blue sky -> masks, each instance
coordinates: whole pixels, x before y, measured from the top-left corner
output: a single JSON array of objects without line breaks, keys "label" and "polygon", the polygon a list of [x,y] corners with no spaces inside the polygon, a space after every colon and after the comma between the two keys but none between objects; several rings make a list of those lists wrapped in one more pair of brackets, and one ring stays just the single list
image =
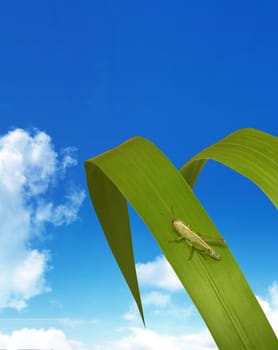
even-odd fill
[{"label": "blue sky", "polygon": [[[176,280],[149,232],[132,210],[131,217],[136,259],[146,316],[147,328],[143,328],[129,291],[112,257],[88,197],[83,166],[84,161],[103,152],[138,134],[150,139],[179,167],[197,152],[239,128],[253,127],[278,136],[278,87],[277,4],[273,1],[255,4],[241,1],[231,3],[198,1],[193,4],[182,1],[136,1],[83,1],[78,4],[72,1],[11,1],[0,4],[0,179],[1,202],[0,207],[0,346],[13,350],[22,347],[52,347],[61,350],[153,349],[202,350],[214,348],[213,342],[193,305]],[[277,211],[264,195],[252,183],[219,164],[210,162],[199,178],[195,191],[227,242],[251,286],[264,308],[274,328],[278,333]]]}]

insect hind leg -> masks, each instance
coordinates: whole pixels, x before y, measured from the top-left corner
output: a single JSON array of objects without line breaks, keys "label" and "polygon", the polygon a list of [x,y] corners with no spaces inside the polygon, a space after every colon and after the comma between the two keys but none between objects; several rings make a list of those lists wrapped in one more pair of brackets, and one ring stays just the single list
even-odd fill
[{"label": "insect hind leg", "polygon": [[172,243],[173,242],[179,242],[183,240],[184,238],[185,237],[180,237],[174,240],[169,240],[168,242]]},{"label": "insect hind leg", "polygon": [[193,256],[194,253],[194,249],[195,250],[193,246],[190,246],[190,251],[189,255],[188,260],[191,260]]}]

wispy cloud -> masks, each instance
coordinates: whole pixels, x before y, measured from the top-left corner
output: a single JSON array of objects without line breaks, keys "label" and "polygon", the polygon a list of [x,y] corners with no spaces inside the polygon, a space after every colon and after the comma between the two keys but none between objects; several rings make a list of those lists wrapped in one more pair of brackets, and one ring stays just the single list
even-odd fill
[{"label": "wispy cloud", "polygon": [[77,161],[76,156],[77,148],[75,147],[66,147],[61,151],[62,159],[60,163],[60,169],[62,169],[64,173],[68,167],[76,166],[77,165]]},{"label": "wispy cloud", "polygon": [[152,330],[134,327],[127,329],[123,329],[120,331],[128,331],[129,335],[125,336],[120,339],[113,341],[104,341],[94,345],[89,346],[79,341],[68,338],[62,330],[55,328],[49,328],[48,330],[40,329],[31,329],[25,328],[15,331],[10,334],[0,333],[0,347],[10,350],[16,350],[20,348],[34,348],[68,350],[128,350],[155,350],[159,349],[164,350],[207,350],[218,349],[208,331],[202,331],[181,336],[175,336],[164,334],[160,334]]},{"label": "wispy cloud", "polygon": [[[136,266],[139,281],[141,286],[150,290],[145,296],[145,303],[144,308],[152,306],[151,315],[159,315],[161,319],[166,316],[166,310],[168,313],[167,318],[175,323],[175,315],[180,315],[186,311],[184,316],[193,315],[195,308],[179,307],[172,302],[171,297],[172,293],[184,289],[176,276],[173,270],[165,258],[161,256],[152,261],[145,263],[138,263]],[[256,296],[276,334],[278,336],[278,284],[274,281],[268,289],[268,297],[264,298],[260,296]],[[138,316],[138,312],[134,304],[125,315],[125,319],[134,322],[140,320]],[[165,292],[171,294],[167,294],[167,298],[162,297],[156,290],[163,290],[164,296],[166,296]],[[159,304],[163,305],[163,301],[168,304],[164,311],[164,309],[158,308]],[[144,295],[143,297],[143,305],[144,303]]]},{"label": "wispy cloud", "polygon": [[38,224],[43,224],[47,222],[51,223],[56,226],[60,226],[66,224],[70,224],[78,218],[78,212],[81,205],[85,197],[84,191],[75,190],[65,196],[65,200],[63,204],[55,204],[51,202],[44,201],[42,200],[38,203],[35,215],[35,219],[34,221]]},{"label": "wispy cloud", "polygon": [[[171,335],[171,331],[175,328],[177,333],[183,329],[184,330],[190,317],[191,319],[191,326],[186,329],[194,329],[193,324],[203,324],[194,306],[186,301],[187,297],[181,284],[169,263],[163,256],[157,256],[155,260],[144,263],[137,263],[136,266],[139,282],[142,292],[142,301],[145,315],[148,325],[157,331],[162,330],[167,330]],[[127,312],[123,314],[124,320],[128,321],[130,325],[141,325],[141,319],[137,308],[134,301],[130,306]]]},{"label": "wispy cloud", "polygon": [[148,293],[143,296],[143,304],[147,306],[154,306],[159,308],[163,308],[170,304],[171,300],[170,295],[156,291],[153,291]]},{"label": "wispy cloud", "polygon": [[33,349],[45,349],[74,350],[89,350],[84,344],[78,341],[69,339],[66,336],[63,331],[53,328],[47,330],[39,329],[30,329],[25,328],[15,331],[10,334],[6,334],[0,333],[0,347],[10,350],[16,350],[20,348]]},{"label": "wispy cloud", "polygon": [[[77,340],[73,340],[68,338],[63,331],[56,328],[50,328],[47,330],[27,328],[21,329],[10,334],[6,334],[0,333],[0,347],[6,348],[10,350],[14,350],[20,347],[32,348],[47,347],[62,350],[130,350],[155,350],[159,349],[164,350],[215,350],[218,348],[208,330],[202,329],[187,331],[188,327],[187,323],[192,323],[183,318],[180,323],[184,324],[184,331],[178,334],[173,331],[158,331],[151,327],[144,328],[140,327],[120,327],[117,332],[118,336],[113,340],[104,339],[92,345],[85,344]],[[269,294],[267,299],[258,298],[272,325],[277,333],[277,321],[278,307],[277,303],[278,297],[278,287],[277,282],[273,282],[269,289]],[[153,307],[166,312],[167,309],[173,309],[173,306],[168,297],[163,297],[168,294],[157,292],[151,292],[144,295],[143,299],[148,307]],[[55,319],[62,325],[77,327],[84,320]],[[180,306],[175,304],[176,316],[185,309]],[[130,310],[132,316],[134,315],[135,303]],[[159,314],[160,320],[165,317],[166,313],[162,315]],[[97,321],[91,320],[92,327]],[[107,337],[110,338],[112,331],[110,330]],[[170,314],[168,321],[173,322]],[[158,297],[158,303],[154,298]],[[167,307],[162,307],[165,303]]]},{"label": "wispy cloud", "polygon": [[153,261],[145,263],[137,263],[136,268],[140,285],[145,286],[158,288],[170,291],[174,291],[183,290],[183,287],[167,260],[164,257],[160,256]]},{"label": "wispy cloud", "polygon": [[[184,311],[184,308],[178,305],[173,305],[172,302],[167,303],[167,307],[163,308],[156,308],[156,303],[152,303],[156,295],[155,293],[150,293],[146,295],[147,306],[153,306],[152,314],[159,310],[158,317],[155,323],[156,330],[152,327],[145,328],[137,327],[121,328],[120,331],[126,334],[113,341],[104,341],[93,348],[95,350],[106,350],[110,349],[117,350],[123,349],[128,350],[153,350],[158,349],[185,350],[207,350],[218,349],[208,330],[201,329],[190,332],[186,331],[189,322],[185,318],[181,321],[184,326],[184,331],[182,336],[180,331],[178,334],[173,330],[163,331],[157,331],[167,316],[168,322],[180,325],[173,317],[174,315],[167,314],[167,310],[176,309],[175,316]],[[268,298],[257,297],[276,334],[278,334],[278,285],[275,281],[268,287]],[[134,322],[135,321],[140,321],[139,317],[135,317],[136,311],[136,307],[134,303],[127,313],[130,317],[125,317],[126,320]],[[158,304],[160,304],[159,300],[165,300],[158,293]],[[150,302],[148,305],[148,299]]]},{"label": "wispy cloud", "polygon": [[274,281],[270,287],[269,285],[268,292],[268,299],[263,298],[259,296],[257,296],[257,298],[269,321],[272,326],[273,329],[277,336],[278,336],[278,285],[276,281]]},{"label": "wispy cloud", "polygon": [[130,328],[130,335],[126,336],[119,340],[112,342],[105,342],[95,347],[94,350],[109,350],[107,349],[120,350],[124,349],[127,350],[158,350],[156,349],[165,350],[186,350],[208,350],[217,349],[217,348],[209,332],[207,331],[203,331],[196,333],[189,334],[182,336],[173,336],[164,334],[160,334],[152,330],[145,329],[141,328]]},{"label": "wispy cloud", "polygon": [[[67,195],[63,203],[56,203],[51,199],[50,190],[57,184],[60,177],[61,169],[65,170],[68,166],[77,164],[73,157],[69,159],[71,152],[67,151],[61,159],[54,149],[50,136],[43,132],[36,130],[32,134],[22,129],[15,129],[0,138],[0,290],[0,308],[7,307],[15,308],[19,310],[25,307],[29,298],[50,290],[45,280],[45,273],[48,267],[50,252],[32,249],[31,240],[37,234],[43,234],[45,230],[45,223],[49,222],[57,226],[70,223],[76,220],[80,206],[85,196],[84,191],[74,188]],[[60,162],[66,163],[60,168]]]},{"label": "wispy cloud", "polygon": [[[161,294],[154,291],[143,296],[143,305],[148,327],[156,329],[158,331],[163,331],[167,330],[170,334],[174,329],[176,334],[187,329],[195,329],[195,325],[200,323],[200,317],[193,305],[186,305],[184,302],[180,303],[172,302],[171,295],[165,294]],[[123,314],[123,319],[127,321],[132,326],[143,324],[136,305],[134,301],[130,306],[127,312]]]}]

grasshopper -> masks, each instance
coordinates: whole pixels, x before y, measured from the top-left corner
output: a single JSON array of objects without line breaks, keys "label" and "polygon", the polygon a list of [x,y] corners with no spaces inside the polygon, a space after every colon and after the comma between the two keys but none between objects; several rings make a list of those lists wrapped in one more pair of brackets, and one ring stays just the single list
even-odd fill
[{"label": "grasshopper", "polygon": [[226,246],[226,243],[224,239],[216,239],[209,237],[207,237],[201,234],[197,233],[192,230],[190,225],[185,225],[181,220],[175,219],[171,222],[173,227],[180,237],[174,240],[168,242],[179,242],[183,240],[188,244],[191,249],[190,251],[189,260],[192,258],[193,253],[195,248],[201,255],[207,255],[216,260],[221,260],[220,254],[215,251],[211,248],[209,244],[214,245],[219,245]]}]

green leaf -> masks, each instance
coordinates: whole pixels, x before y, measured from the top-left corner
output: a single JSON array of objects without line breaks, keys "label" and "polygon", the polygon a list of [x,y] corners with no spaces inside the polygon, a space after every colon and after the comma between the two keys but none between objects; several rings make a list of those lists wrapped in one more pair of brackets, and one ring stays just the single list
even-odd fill
[{"label": "green leaf", "polygon": [[248,178],[260,187],[277,208],[278,206],[278,138],[264,132],[249,128],[236,131],[223,139],[202,151],[195,156],[181,168],[181,173],[192,188],[200,172],[208,159],[211,159],[220,162],[238,172],[242,175]]},{"label": "green leaf", "polygon": [[[220,349],[274,349],[277,344],[277,340],[275,335],[230,251],[227,247],[217,247],[216,250],[222,255],[222,260],[218,262],[210,258],[206,259],[196,252],[192,259],[188,261],[189,247],[184,242],[178,243],[168,243],[178,237],[172,227],[172,208],[176,216],[184,222],[191,225],[194,231],[201,232],[211,237],[220,237],[215,226],[181,174],[157,147],[147,140],[140,137],[135,137],[121,145],[99,156],[86,161],[85,165],[88,187],[92,201],[112,251],[135,299],[143,320],[143,312],[137,280],[127,211],[126,200],[132,205],[148,227],[205,321],[211,333]],[[194,170],[194,164],[190,167]]]}]

